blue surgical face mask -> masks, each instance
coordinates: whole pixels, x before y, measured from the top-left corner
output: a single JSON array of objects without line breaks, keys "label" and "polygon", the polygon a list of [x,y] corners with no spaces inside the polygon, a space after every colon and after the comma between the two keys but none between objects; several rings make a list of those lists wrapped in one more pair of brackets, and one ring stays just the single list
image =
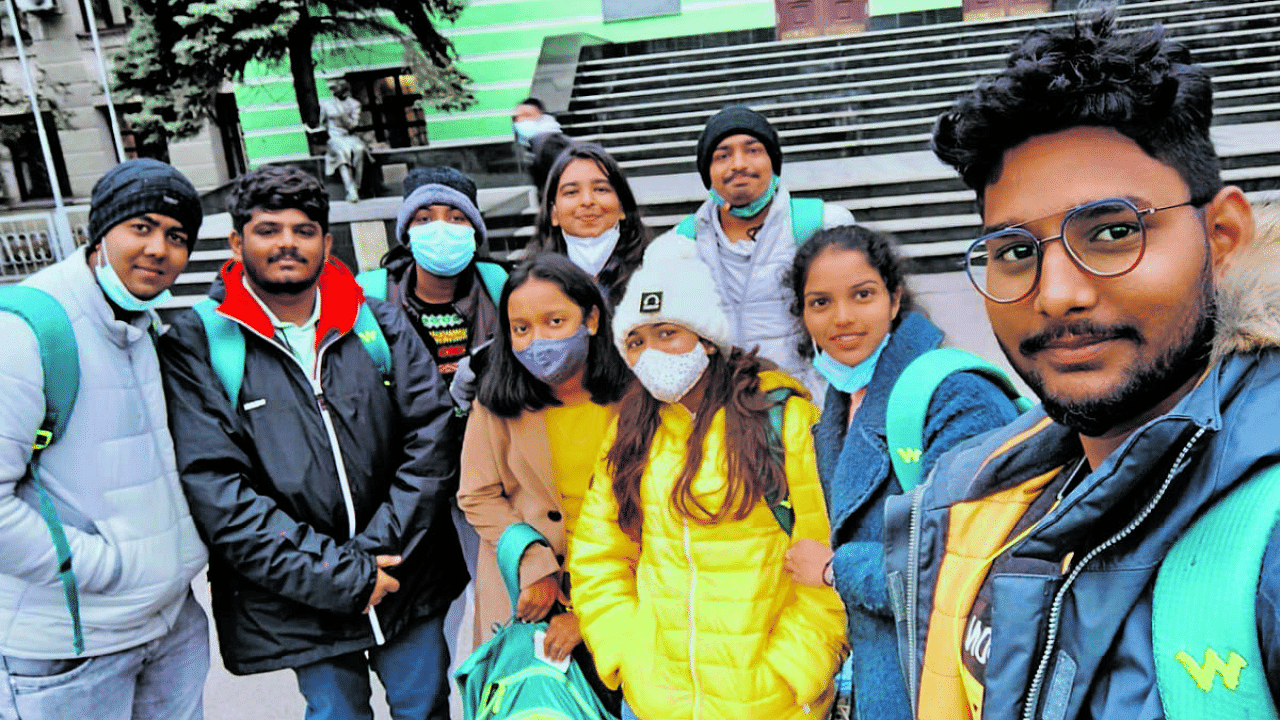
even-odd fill
[{"label": "blue surgical face mask", "polygon": [[534,377],[554,388],[569,379],[585,365],[589,350],[590,334],[584,323],[573,335],[563,338],[541,338],[533,340],[529,346],[522,350],[514,351],[514,355]]},{"label": "blue surgical face mask", "polygon": [[[779,176],[774,175],[766,192],[749,204],[741,207],[731,206],[728,211],[733,216],[745,219],[753,218],[761,212],[773,199],[780,184]],[[716,207],[726,205],[727,201],[717,193],[712,187],[709,191],[709,196]]]},{"label": "blue surgical face mask", "polygon": [[172,294],[167,288],[152,298],[145,300],[139,298],[132,293],[120,278],[111,264],[107,255],[106,243],[102,240],[98,247],[99,258],[95,268],[96,278],[106,297],[113,303],[127,312],[142,312],[153,309],[168,301]]},{"label": "blue surgical face mask", "polygon": [[475,231],[471,226],[441,221],[433,221],[411,227],[408,231],[410,249],[417,264],[433,275],[440,277],[453,277],[462,272],[471,262],[476,254]]},{"label": "blue surgical face mask", "polygon": [[866,387],[872,379],[878,360],[892,335],[887,332],[880,344],[870,355],[855,366],[848,366],[819,351],[812,360],[813,367],[836,389],[849,394],[855,393]]}]

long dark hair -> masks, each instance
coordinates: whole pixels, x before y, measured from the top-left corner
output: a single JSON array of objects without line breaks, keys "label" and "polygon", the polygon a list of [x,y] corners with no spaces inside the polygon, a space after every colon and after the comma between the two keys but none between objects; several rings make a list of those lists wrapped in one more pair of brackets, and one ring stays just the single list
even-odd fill
[{"label": "long dark hair", "polygon": [[[765,432],[766,415],[770,403],[760,389],[760,372],[774,368],[773,364],[757,356],[757,351],[745,352],[735,346],[727,357],[722,351],[712,354],[705,374],[706,384],[687,443],[684,466],[671,491],[671,502],[678,512],[702,524],[714,524],[729,518],[741,520],[772,490],[782,492],[787,486],[785,471],[771,459]],[[633,539],[639,541],[643,520],[643,508],[640,497],[640,483],[648,463],[653,439],[661,422],[659,412],[662,406],[639,382],[634,382],[622,399],[616,440],[607,455],[608,466],[613,476],[613,490],[619,506],[618,525]],[[703,462],[706,437],[717,411],[722,408],[725,412],[726,493],[721,508],[712,513],[692,492],[692,485]]]},{"label": "long dark hair", "polygon": [[499,305],[499,328],[489,352],[489,365],[483,376],[477,399],[498,416],[512,418],[524,411],[537,411],[549,406],[560,406],[551,387],[533,376],[513,354],[510,333],[509,297],[513,291],[534,278],[554,283],[582,310],[584,321],[594,307],[599,313],[599,325],[595,334],[590,337],[588,354],[585,364],[584,385],[594,403],[604,405],[618,401],[631,377],[630,371],[613,346],[610,311],[594,281],[564,255],[541,253],[525,260],[511,272],[502,290]]},{"label": "long dark hair", "polygon": [[650,232],[643,222],[636,198],[619,165],[602,147],[592,144],[572,143],[560,154],[548,174],[536,223],[536,236],[529,246],[535,250],[567,254],[567,246],[560,228],[552,225],[551,219],[560,180],[568,164],[579,159],[593,161],[599,166],[617,195],[624,215],[619,224],[620,237],[611,257],[615,262],[609,263],[598,278],[608,295],[611,307],[621,301],[627,282],[643,260],[644,251],[652,239]]},{"label": "long dark hair", "polygon": [[895,240],[889,235],[870,230],[860,225],[846,225],[822,230],[816,233],[796,251],[791,267],[785,272],[784,281],[794,293],[789,310],[800,325],[803,339],[798,347],[800,355],[805,358],[812,358],[815,352],[814,345],[803,324],[804,292],[810,268],[814,259],[829,247],[861,252],[880,276],[890,294],[900,293],[898,313],[891,323],[891,330],[896,330],[907,312],[918,311],[913,295],[906,285],[904,264],[898,254]]}]

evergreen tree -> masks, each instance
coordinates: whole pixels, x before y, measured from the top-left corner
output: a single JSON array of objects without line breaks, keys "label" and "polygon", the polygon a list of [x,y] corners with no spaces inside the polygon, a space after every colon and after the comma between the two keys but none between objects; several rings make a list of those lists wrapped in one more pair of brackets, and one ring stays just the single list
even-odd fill
[{"label": "evergreen tree", "polygon": [[455,21],[463,8],[461,0],[127,0],[133,22],[123,51],[115,63],[116,91],[125,98],[140,98],[142,110],[127,117],[139,140],[147,143],[159,137],[186,138],[199,132],[207,117],[215,121],[214,97],[226,80],[241,80],[248,63],[288,61],[302,121],[314,127],[319,119],[314,56],[318,38],[353,39],[392,35],[406,46],[406,64],[420,76],[424,102],[441,110],[463,109],[475,101],[466,86],[471,80],[454,65],[456,55],[451,43],[435,29],[435,20]]}]

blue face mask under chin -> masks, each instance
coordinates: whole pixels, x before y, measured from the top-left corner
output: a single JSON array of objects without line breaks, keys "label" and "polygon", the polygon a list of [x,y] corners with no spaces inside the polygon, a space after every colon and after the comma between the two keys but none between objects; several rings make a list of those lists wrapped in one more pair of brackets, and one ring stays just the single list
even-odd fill
[{"label": "blue face mask under chin", "polygon": [[[729,213],[737,218],[750,219],[757,215],[773,200],[780,184],[779,176],[773,175],[767,191],[754,201],[744,206],[729,206]],[[709,195],[713,203],[718,207],[726,205],[727,201],[713,188],[709,190]]]},{"label": "blue face mask under chin", "polygon": [[143,300],[134,295],[120,278],[111,264],[107,255],[105,239],[98,246],[99,257],[94,269],[96,278],[106,297],[117,306],[128,312],[143,312],[154,309],[169,300],[172,295],[168,287],[150,299]]},{"label": "blue face mask under chin", "polygon": [[812,365],[827,381],[832,387],[849,394],[855,393],[866,387],[873,377],[877,363],[891,336],[888,332],[877,347],[870,355],[855,366],[849,366],[835,360],[825,353],[818,351],[812,361]]},{"label": "blue face mask under chin", "polygon": [[408,232],[410,250],[417,264],[433,275],[440,277],[453,277],[461,273],[474,259],[476,249],[474,228],[470,226],[442,221],[433,221],[411,227]]}]

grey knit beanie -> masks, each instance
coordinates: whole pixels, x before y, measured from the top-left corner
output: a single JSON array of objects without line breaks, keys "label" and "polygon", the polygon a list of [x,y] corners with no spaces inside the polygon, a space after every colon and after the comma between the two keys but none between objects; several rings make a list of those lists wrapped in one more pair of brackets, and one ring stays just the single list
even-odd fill
[{"label": "grey knit beanie", "polygon": [[402,203],[397,213],[395,231],[396,237],[401,244],[406,244],[408,240],[407,234],[410,222],[417,211],[433,204],[444,204],[454,207],[463,212],[474,227],[478,246],[483,245],[487,239],[487,229],[480,212],[473,199],[468,197],[458,190],[443,184],[426,184],[415,189]]},{"label": "grey knit beanie", "polygon": [[199,193],[189,179],[171,165],[153,159],[139,158],[129,160],[114,167],[97,181],[92,190],[89,218],[89,250],[95,248],[106,233],[121,222],[149,213],[166,216],[178,221],[187,235],[188,251],[195,246],[203,216]]}]

